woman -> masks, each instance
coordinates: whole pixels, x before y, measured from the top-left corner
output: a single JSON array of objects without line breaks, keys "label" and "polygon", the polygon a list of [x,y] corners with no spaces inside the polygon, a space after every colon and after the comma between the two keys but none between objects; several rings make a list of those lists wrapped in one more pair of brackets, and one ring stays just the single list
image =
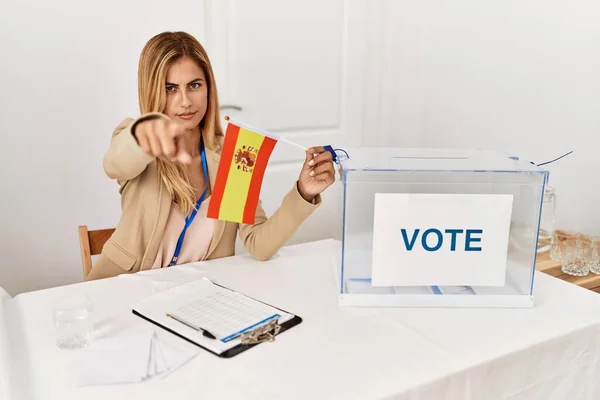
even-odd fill
[{"label": "woman", "polygon": [[260,261],[271,258],[321,202],[320,193],[332,184],[335,178],[331,154],[318,147],[309,149],[298,179],[283,200],[279,209],[268,219],[259,201],[253,226],[209,219],[206,213],[218,166],[223,135],[219,121],[219,107],[216,85],[211,65],[205,50],[191,35],[181,32],[164,32],[150,39],[141,53],[138,74],[140,117],[136,119],[126,119],[114,130],[111,143],[103,161],[105,173],[120,184],[122,215],[114,233],[105,245],[99,258],[86,279],[91,280],[200,260],[214,259],[233,255],[237,231],[248,252]]}]

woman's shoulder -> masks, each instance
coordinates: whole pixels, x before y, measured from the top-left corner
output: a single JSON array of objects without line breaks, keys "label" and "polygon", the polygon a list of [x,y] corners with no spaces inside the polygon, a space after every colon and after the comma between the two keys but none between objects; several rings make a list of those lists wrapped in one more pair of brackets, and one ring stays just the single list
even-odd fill
[{"label": "woman's shoulder", "polygon": [[223,145],[224,140],[224,136],[216,136],[215,139],[215,147],[216,145],[215,152],[219,155],[221,155],[221,153]]},{"label": "woman's shoulder", "polygon": [[203,139],[205,144],[205,148],[209,151],[214,153],[220,156],[222,150],[224,138],[223,136],[215,136],[211,138],[209,137],[204,136]]}]

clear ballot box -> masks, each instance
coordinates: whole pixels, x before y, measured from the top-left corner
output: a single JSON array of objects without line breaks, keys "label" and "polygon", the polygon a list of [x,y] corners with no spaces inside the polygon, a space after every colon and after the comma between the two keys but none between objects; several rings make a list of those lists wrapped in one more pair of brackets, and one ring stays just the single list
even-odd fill
[{"label": "clear ballot box", "polygon": [[534,164],[503,152],[486,150],[378,148],[347,149],[348,157],[340,159],[339,170],[342,182],[339,188],[339,215],[341,228],[335,238],[336,245],[334,254],[340,306],[437,307],[532,307],[536,257],[540,239],[539,228],[544,189],[549,173]]}]

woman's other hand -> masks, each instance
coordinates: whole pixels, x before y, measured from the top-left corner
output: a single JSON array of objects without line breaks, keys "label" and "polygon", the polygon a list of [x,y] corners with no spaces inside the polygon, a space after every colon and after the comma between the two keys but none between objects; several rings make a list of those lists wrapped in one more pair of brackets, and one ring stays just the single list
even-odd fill
[{"label": "woman's other hand", "polygon": [[305,161],[299,176],[298,185],[298,189],[301,195],[306,201],[311,202],[318,195],[334,183],[335,179],[335,171],[332,159],[332,155],[329,151],[325,151],[322,146],[308,148]]}]

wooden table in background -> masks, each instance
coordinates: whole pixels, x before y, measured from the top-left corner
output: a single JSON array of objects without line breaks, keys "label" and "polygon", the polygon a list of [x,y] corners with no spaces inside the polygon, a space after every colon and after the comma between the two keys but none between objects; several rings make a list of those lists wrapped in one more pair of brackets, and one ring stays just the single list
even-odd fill
[{"label": "wooden table in background", "polygon": [[558,278],[588,289],[598,293],[600,293],[600,276],[591,272],[586,276],[580,277],[571,276],[563,273],[562,274],[560,262],[550,259],[549,255],[549,251],[538,254],[536,266],[537,270]]}]

